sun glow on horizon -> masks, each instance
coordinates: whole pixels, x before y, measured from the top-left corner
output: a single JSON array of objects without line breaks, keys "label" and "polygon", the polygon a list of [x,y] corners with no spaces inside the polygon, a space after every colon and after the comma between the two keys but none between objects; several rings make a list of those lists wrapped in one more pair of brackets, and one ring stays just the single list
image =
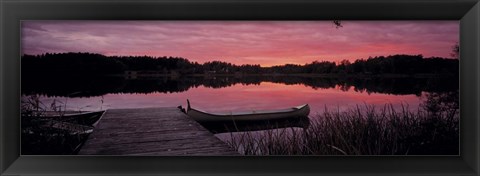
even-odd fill
[{"label": "sun glow on horizon", "polygon": [[333,26],[331,21],[22,21],[22,54],[29,54],[34,55],[46,53],[81,52],[97,53],[109,56],[152,56],[157,57],[168,56],[185,58],[193,62],[204,63],[210,61],[223,61],[238,65],[247,64],[254,65],[258,64],[264,67],[289,64],[296,64],[301,65],[315,61],[328,61],[337,63],[343,60],[353,61],[359,59],[378,56],[385,56],[399,54],[416,55],[421,54],[425,57],[449,57],[454,44],[458,42],[459,34],[459,21],[342,21],[343,27],[338,29]]}]

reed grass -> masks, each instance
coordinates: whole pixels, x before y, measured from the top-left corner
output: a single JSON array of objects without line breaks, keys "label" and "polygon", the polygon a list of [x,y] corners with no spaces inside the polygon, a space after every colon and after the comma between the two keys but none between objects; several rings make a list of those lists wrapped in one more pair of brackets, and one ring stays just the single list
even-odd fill
[{"label": "reed grass", "polygon": [[420,109],[411,113],[406,106],[402,106],[401,110],[395,110],[393,105],[389,104],[380,109],[367,105],[363,107],[357,107],[342,112],[325,108],[324,112],[311,117],[310,125],[307,129],[297,128],[286,128],[255,133],[246,132],[238,133],[230,133],[232,138],[226,142],[244,155],[455,155],[459,154],[459,116],[458,109],[432,112]]},{"label": "reed grass", "polygon": [[41,101],[39,96],[35,95],[21,97],[21,155],[68,155],[77,153],[82,143],[88,136],[88,134],[79,133],[73,134],[67,129],[60,129],[53,127],[53,123],[48,123],[48,120],[42,119],[41,117],[49,113],[51,113],[62,116],[65,114],[66,104],[58,100],[53,100],[51,104],[48,105]]}]

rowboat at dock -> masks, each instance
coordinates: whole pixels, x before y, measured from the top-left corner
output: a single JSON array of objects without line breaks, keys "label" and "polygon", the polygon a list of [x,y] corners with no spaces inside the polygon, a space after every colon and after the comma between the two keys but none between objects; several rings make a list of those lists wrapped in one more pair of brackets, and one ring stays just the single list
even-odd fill
[{"label": "rowboat at dock", "polygon": [[310,112],[310,108],[308,104],[298,106],[284,109],[270,110],[262,110],[239,112],[211,113],[196,109],[191,107],[189,100],[187,100],[187,105],[186,114],[191,118],[199,122],[204,122],[227,121],[248,121],[271,120],[275,120],[289,118],[296,118],[307,117]]},{"label": "rowboat at dock", "polygon": [[106,111],[83,112],[47,111],[35,111],[37,112],[23,113],[22,116],[22,153],[29,154],[76,154],[82,146],[90,134],[94,131],[95,127],[99,122]]},{"label": "rowboat at dock", "polygon": [[99,121],[102,116],[105,112],[105,111],[82,112],[50,112],[46,111],[48,112],[42,112],[38,115],[34,115],[30,118],[35,118],[36,120],[51,121],[65,122],[85,126],[95,126]]}]

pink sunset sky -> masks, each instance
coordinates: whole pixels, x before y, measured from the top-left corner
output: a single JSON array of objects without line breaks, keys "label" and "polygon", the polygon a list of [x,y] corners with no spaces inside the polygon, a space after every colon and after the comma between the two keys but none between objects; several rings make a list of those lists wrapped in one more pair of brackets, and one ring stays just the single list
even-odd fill
[{"label": "pink sunset sky", "polygon": [[459,21],[341,21],[344,27],[336,29],[332,21],[22,21],[22,54],[60,53],[65,52],[86,52],[103,54],[109,56],[126,56],[130,55],[141,56],[173,56],[182,57],[201,63],[208,61],[218,60],[238,64],[259,64],[263,66],[281,65],[289,63],[296,64],[305,64],[316,60],[339,61],[346,59],[351,61],[372,56],[384,56],[396,54],[421,54],[426,57],[450,57],[453,45],[459,41]]}]

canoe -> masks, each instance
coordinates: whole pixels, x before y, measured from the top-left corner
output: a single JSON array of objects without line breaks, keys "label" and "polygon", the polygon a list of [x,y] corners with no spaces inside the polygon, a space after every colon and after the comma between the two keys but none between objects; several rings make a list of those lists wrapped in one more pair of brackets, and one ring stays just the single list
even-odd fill
[{"label": "canoe", "polygon": [[55,120],[59,121],[72,123],[81,125],[90,126],[96,126],[96,125],[105,112],[106,111],[96,111],[92,112],[88,112],[71,114],[67,114],[51,116],[45,116],[40,118],[47,119]]},{"label": "canoe", "polygon": [[22,154],[76,154],[89,136],[93,131],[105,112],[106,111],[84,112],[62,112],[44,111],[42,112],[35,112],[27,114],[22,114],[22,139]]},{"label": "canoe", "polygon": [[47,112],[41,115],[35,116],[30,118],[36,118],[40,120],[44,120],[49,121],[53,120],[54,121],[65,122],[86,126],[96,126],[96,125],[105,112],[106,111],[93,111],[95,112],[90,112],[72,113],[58,114],[60,113],[55,114],[49,113]]},{"label": "canoe", "polygon": [[211,113],[196,109],[191,107],[189,100],[187,100],[187,105],[186,114],[193,119],[199,122],[225,121],[248,121],[269,120],[273,120],[287,118],[295,118],[306,117],[310,113],[310,109],[308,104],[306,104],[295,107],[285,109],[271,110],[263,110],[243,112],[235,112],[215,113]]},{"label": "canoe", "polygon": [[42,129],[43,128],[50,128],[63,131],[68,132],[73,135],[76,134],[85,134],[92,133],[94,128],[93,126],[89,126],[83,125],[67,122],[52,120],[51,120],[41,124]]}]

